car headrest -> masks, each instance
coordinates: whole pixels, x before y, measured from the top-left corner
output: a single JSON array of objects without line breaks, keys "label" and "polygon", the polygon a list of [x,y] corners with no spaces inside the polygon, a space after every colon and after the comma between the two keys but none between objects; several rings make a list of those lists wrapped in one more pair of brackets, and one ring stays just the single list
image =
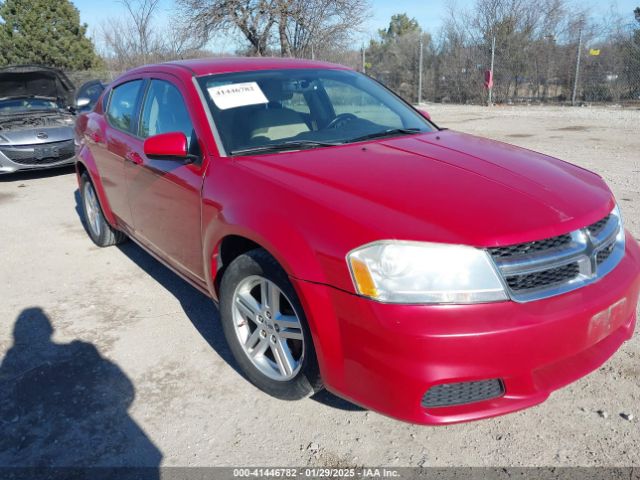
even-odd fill
[{"label": "car headrest", "polygon": [[258,82],[260,87],[270,103],[275,102],[280,102],[286,100],[291,99],[294,93],[290,91],[285,91],[283,82],[279,80],[270,80],[272,79]]}]

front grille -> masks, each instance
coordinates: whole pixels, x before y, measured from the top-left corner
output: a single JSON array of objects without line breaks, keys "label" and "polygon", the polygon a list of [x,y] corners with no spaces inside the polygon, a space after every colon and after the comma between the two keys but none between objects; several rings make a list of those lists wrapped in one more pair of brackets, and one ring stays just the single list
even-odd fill
[{"label": "front grille", "polygon": [[495,379],[487,380],[467,382],[444,384],[433,386],[424,395],[421,404],[424,408],[442,407],[467,404],[495,398],[502,396],[505,392],[502,381]]},{"label": "front grille", "polygon": [[0,152],[14,162],[23,165],[35,166],[52,164],[71,159],[75,154],[75,148],[73,140],[47,143],[42,144],[11,146],[0,146]]},{"label": "front grille", "polygon": [[587,227],[588,230],[591,235],[596,236],[600,234],[610,219],[612,215],[608,215],[599,221],[592,224]]},{"label": "front grille", "polygon": [[546,239],[506,246],[487,248],[502,276],[512,300],[523,302],[545,298],[567,292],[590,283],[605,275],[615,267],[624,254],[624,237],[619,235],[621,223],[616,209],[610,214],[594,223],[576,231]]},{"label": "front grille", "polygon": [[571,243],[571,237],[569,234],[565,234],[547,239],[529,242],[503,247],[488,248],[491,255],[495,258],[508,258],[533,254],[533,253],[547,251],[563,247]]},{"label": "front grille", "polygon": [[598,265],[602,264],[604,262],[610,257],[614,250],[615,244],[613,241],[612,243],[608,245],[599,251],[598,252],[596,257],[596,261]]},{"label": "front grille", "polygon": [[577,277],[579,273],[579,267],[577,262],[559,267],[527,274],[508,276],[506,278],[507,283],[512,291],[518,291],[544,288],[560,284],[571,280]]}]

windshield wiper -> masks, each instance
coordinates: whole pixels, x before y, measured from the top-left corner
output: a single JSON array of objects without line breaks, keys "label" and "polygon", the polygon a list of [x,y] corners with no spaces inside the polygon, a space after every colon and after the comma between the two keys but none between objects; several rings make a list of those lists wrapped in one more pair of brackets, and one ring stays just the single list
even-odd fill
[{"label": "windshield wiper", "polygon": [[419,133],[423,131],[419,128],[394,128],[372,133],[351,139],[347,140],[346,143],[353,143],[367,140],[371,139],[380,138],[402,134],[410,134]]},{"label": "windshield wiper", "polygon": [[336,146],[342,143],[329,142],[310,140],[295,140],[276,144],[256,146],[229,151],[230,155],[241,155],[259,153],[281,152],[282,151],[302,149],[308,149],[320,147]]}]

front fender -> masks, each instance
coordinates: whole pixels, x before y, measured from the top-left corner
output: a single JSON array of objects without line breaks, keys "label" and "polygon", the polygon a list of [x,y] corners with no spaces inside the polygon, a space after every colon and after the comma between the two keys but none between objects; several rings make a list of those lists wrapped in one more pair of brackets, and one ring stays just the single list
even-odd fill
[{"label": "front fender", "polygon": [[344,359],[341,330],[337,316],[325,314],[332,308],[329,293],[338,289],[354,293],[350,275],[346,263],[345,254],[356,244],[363,243],[371,234],[369,226],[358,223],[344,214],[340,204],[322,205],[313,197],[238,165],[231,159],[218,158],[209,168],[203,185],[202,220],[204,262],[208,289],[213,298],[217,300],[216,277],[218,273],[220,245],[226,236],[235,235],[248,239],[270,252],[288,274],[304,308],[314,342],[321,373],[326,385],[339,389],[343,383]]},{"label": "front fender", "polygon": [[[305,237],[284,214],[278,213],[277,209],[235,204],[232,211],[217,212],[216,221],[204,220],[204,226],[203,239],[205,262],[207,270],[206,276],[209,290],[214,298],[217,298],[215,283],[219,263],[218,258],[220,247],[224,238],[233,235],[243,237],[259,245],[270,253],[278,262],[289,276],[300,279],[313,279],[322,283],[325,278],[322,268],[313,249]],[[207,216],[207,210],[203,209],[203,216]]]},{"label": "front fender", "polygon": [[[291,212],[274,207],[274,201],[258,204],[248,201],[234,202],[231,207],[219,210],[210,206],[203,208],[205,264],[208,287],[211,296],[217,300],[216,277],[218,273],[220,247],[224,238],[230,235],[243,237],[259,245],[270,253],[288,274],[305,311],[323,380],[327,386],[339,389],[343,384],[344,358],[342,347],[340,326],[335,315],[318,315],[325,308],[330,308],[326,293],[331,287],[319,288],[330,281],[326,273],[326,265],[319,259],[323,256],[316,251],[314,243],[292,219]],[[315,308],[319,303],[323,308]]]},{"label": "front fender", "polygon": [[303,189],[304,184],[288,185],[230,158],[217,158],[207,172],[203,185],[202,222],[204,261],[208,272],[207,279],[210,290],[215,297],[216,253],[223,238],[228,235],[238,235],[251,240],[270,252],[282,266],[290,277],[314,283],[323,284],[354,293],[353,285],[345,257],[349,251],[378,237],[374,209],[369,218],[355,219],[339,204],[342,197],[326,198],[311,195]]}]

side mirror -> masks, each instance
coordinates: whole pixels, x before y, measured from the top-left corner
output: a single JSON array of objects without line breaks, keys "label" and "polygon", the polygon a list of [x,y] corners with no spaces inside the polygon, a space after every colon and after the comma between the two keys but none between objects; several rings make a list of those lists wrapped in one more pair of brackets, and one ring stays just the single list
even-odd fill
[{"label": "side mirror", "polygon": [[146,139],[143,147],[144,153],[148,158],[162,160],[192,160],[191,156],[188,151],[187,139],[184,133],[180,132],[171,132],[153,136]]},{"label": "side mirror", "polygon": [[89,98],[83,97],[81,97],[77,99],[76,104],[76,108],[81,109],[90,105],[91,101]]},{"label": "side mirror", "polygon": [[424,117],[428,120],[431,120],[431,118],[430,114],[426,110],[419,108],[416,110]]}]

